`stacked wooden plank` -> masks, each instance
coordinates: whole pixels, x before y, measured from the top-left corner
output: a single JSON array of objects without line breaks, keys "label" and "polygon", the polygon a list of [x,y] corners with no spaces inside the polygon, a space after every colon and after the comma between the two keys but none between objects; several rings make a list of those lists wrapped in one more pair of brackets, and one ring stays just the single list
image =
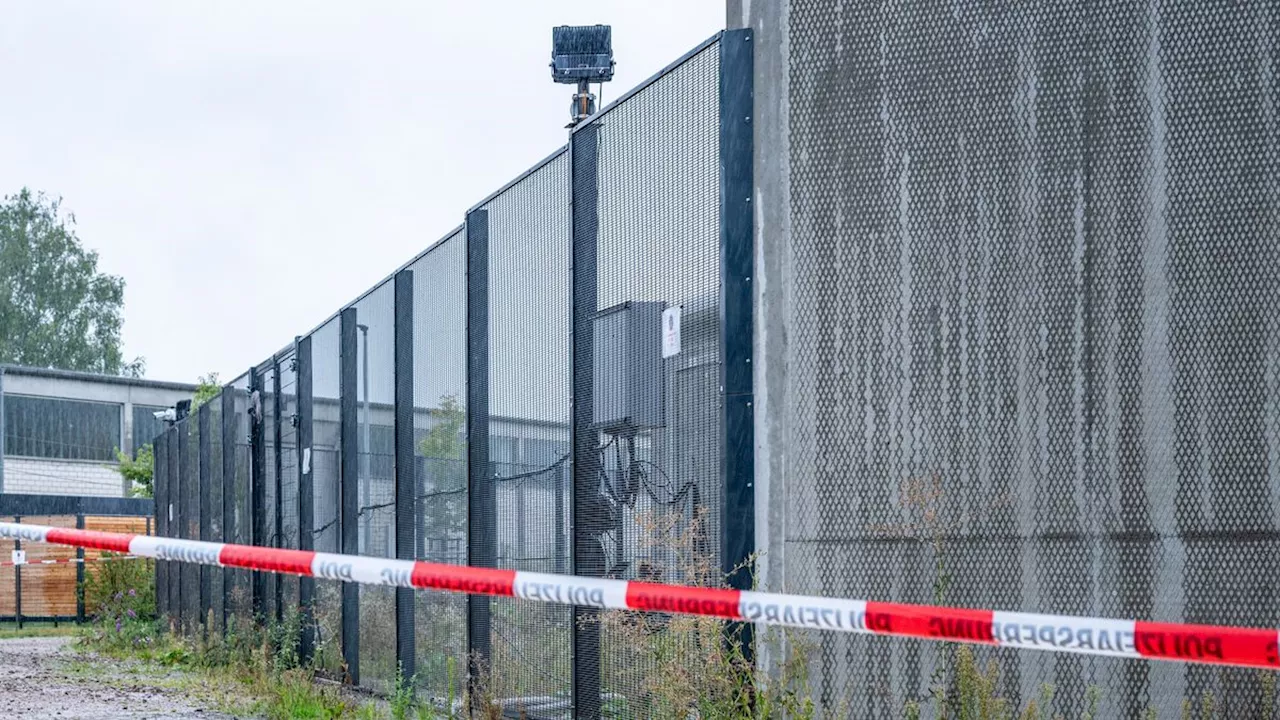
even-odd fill
[{"label": "stacked wooden plank", "polygon": [[[77,565],[73,563],[41,564],[42,560],[67,560],[77,557],[75,548],[41,543],[25,543],[22,548],[26,555],[26,564],[19,569],[13,566],[0,567],[0,617],[13,618],[16,612],[17,573],[21,572],[21,608],[23,616],[32,618],[75,617],[77,609]],[[121,533],[144,534],[148,531],[148,519],[143,517],[85,516],[85,529]],[[74,528],[76,524],[75,516],[22,516],[22,523]],[[92,573],[95,561],[103,555],[101,551],[89,549],[83,556],[91,561],[85,565],[87,573]],[[7,541],[0,549],[0,559],[9,560],[13,544]],[[93,608],[86,608],[86,612],[92,613]]]}]

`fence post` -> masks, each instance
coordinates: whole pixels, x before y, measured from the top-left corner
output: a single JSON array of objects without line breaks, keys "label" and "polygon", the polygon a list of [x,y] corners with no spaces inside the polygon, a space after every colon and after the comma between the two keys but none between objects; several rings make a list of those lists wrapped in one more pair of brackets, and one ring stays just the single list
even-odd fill
[{"label": "fence post", "polygon": [[[341,552],[345,554],[359,554],[358,524],[359,520],[358,494],[359,458],[357,405],[358,386],[357,344],[357,312],[353,306],[342,310],[339,321],[340,437],[340,512]],[[358,686],[360,679],[359,656],[359,586],[351,582],[342,582],[341,624],[342,648],[346,671],[346,682]]]},{"label": "fence post", "polygon": [[[21,572],[23,566],[15,564],[14,569],[15,607],[15,619],[17,628],[21,630],[23,626],[22,599]],[[21,540],[15,537],[14,542],[14,550],[22,550]],[[21,523],[21,516],[14,516],[14,523]]]},{"label": "fence post", "polygon": [[[152,439],[153,447],[153,494],[156,534],[163,537],[168,537],[169,496],[166,434],[162,433]],[[171,611],[168,604],[169,573],[167,563],[158,560],[155,564],[157,616],[163,620]]]},{"label": "fence post", "polygon": [[[475,567],[494,567],[496,563],[496,492],[489,460],[489,339],[488,316],[488,219],[486,209],[469,212],[466,217],[467,364],[468,538],[468,564]],[[490,619],[490,597],[472,594],[467,597],[467,629],[469,661],[469,691],[476,697],[489,670],[491,648]]]},{"label": "fence post", "polygon": [[[200,509],[199,504],[200,492],[197,468],[197,477],[192,477],[190,471],[191,459],[190,436],[190,425],[193,420],[189,415],[178,423],[177,442],[180,461],[178,472],[183,493],[180,497],[181,518],[180,523],[180,536],[185,539],[197,539],[198,528],[192,526],[198,522]],[[199,570],[188,563],[179,563],[180,573],[183,579],[181,615],[184,633],[195,631],[191,615],[198,613],[200,599],[198,586]],[[186,578],[194,577],[197,583],[187,583]],[[196,597],[189,597],[194,588]]]},{"label": "fence post", "polygon": [[[721,471],[722,475],[721,546],[722,570],[730,586],[742,590],[751,590],[753,575],[749,562],[755,546],[753,371],[753,296],[751,285],[754,252],[753,213],[750,201],[753,190],[753,54],[752,29],[724,31],[720,41],[720,133],[719,148],[721,175],[720,199],[721,361]],[[730,638],[740,643],[747,660],[752,658],[752,626],[747,622],[729,625]]]},{"label": "fence post", "polygon": [[[572,244],[571,275],[571,439],[573,456],[570,507],[572,542],[571,565],[573,575],[602,577],[605,568],[604,551],[598,535],[585,530],[595,525],[585,511],[596,504],[599,482],[598,433],[593,429],[594,351],[593,318],[597,309],[598,177],[598,125],[589,121],[572,133],[570,140]],[[598,720],[601,712],[600,689],[600,646],[599,613],[597,609],[574,606],[571,633],[573,644],[572,687],[575,716],[587,720]]]},{"label": "fence post", "polygon": [[[204,402],[197,411],[198,447],[198,482],[200,503],[199,520],[199,540],[204,541],[211,541],[212,498],[211,465],[211,410],[209,402]],[[212,576],[213,568],[203,564],[198,566],[200,602],[199,607],[200,616],[198,622],[203,626],[208,620],[212,605]],[[208,633],[213,629],[206,626],[203,632]]]},{"label": "fence post", "polygon": [[[413,561],[416,524],[415,502],[416,474],[414,439],[414,344],[413,323],[414,271],[405,269],[397,273],[394,282],[394,378],[395,382],[394,405],[395,476],[394,481],[396,558]],[[397,657],[403,678],[412,678],[415,674],[415,619],[414,615],[415,593],[411,588],[397,587],[396,592]]]},{"label": "fence post", "polygon": [[[257,368],[251,368],[250,373],[250,398],[249,402],[251,471],[250,475],[251,493],[250,511],[251,517],[251,533],[250,544],[257,546],[266,545],[266,508],[264,424],[262,420],[262,382]],[[256,569],[252,574],[252,611],[255,622],[265,623],[265,575]]]},{"label": "fence post", "polygon": [[[168,489],[167,494],[170,514],[167,526],[170,537],[181,537],[180,529],[181,507],[181,489],[179,473],[178,434],[177,425],[170,425],[165,432]],[[168,607],[170,624],[181,618],[181,564],[176,561],[165,561],[168,566],[167,576],[168,580]]]},{"label": "fence post", "polygon": [[[224,542],[235,542],[233,529],[236,519],[235,515],[236,447],[236,437],[235,390],[231,385],[223,388],[220,401],[221,405],[222,487],[222,536],[220,540]],[[222,628],[225,634],[231,610],[235,571],[229,568],[223,568]]]},{"label": "fence post", "polygon": [[[77,624],[83,624],[85,617],[85,606],[84,587],[85,579],[84,556],[84,547],[76,547],[76,557],[78,561],[76,565],[76,620]],[[85,528],[85,518],[83,514],[76,514],[76,528],[82,530]]]},{"label": "fence post", "polygon": [[[308,336],[295,340],[295,357],[297,362],[296,390],[298,414],[297,436],[298,460],[298,525],[299,529],[298,548],[304,551],[314,551],[314,496],[312,466],[313,422],[312,371],[312,338]],[[313,622],[315,578],[304,576],[299,578],[299,608],[301,633],[299,647],[300,660],[305,664],[311,661],[314,650],[315,628]]]},{"label": "fence post", "polygon": [[[283,535],[283,511],[282,416],[283,410],[280,365],[278,356],[272,357],[273,392],[273,416],[272,429],[274,481],[273,527],[271,546],[277,548],[285,547]],[[273,591],[273,608],[276,624],[283,623],[283,578],[275,575],[271,580]]]}]

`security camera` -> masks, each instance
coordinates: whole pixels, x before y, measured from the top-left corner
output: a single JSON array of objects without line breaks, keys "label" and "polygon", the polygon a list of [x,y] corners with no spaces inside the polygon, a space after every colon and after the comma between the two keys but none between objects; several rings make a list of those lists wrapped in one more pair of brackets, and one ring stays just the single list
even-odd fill
[{"label": "security camera", "polygon": [[176,412],[174,408],[168,408],[163,410],[153,412],[152,414],[156,419],[167,422],[176,422]]}]

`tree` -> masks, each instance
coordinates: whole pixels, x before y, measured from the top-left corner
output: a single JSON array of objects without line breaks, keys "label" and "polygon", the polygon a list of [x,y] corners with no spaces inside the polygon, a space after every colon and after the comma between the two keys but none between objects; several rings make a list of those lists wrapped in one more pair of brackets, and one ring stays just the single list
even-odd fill
[{"label": "tree", "polygon": [[132,458],[126,453],[116,448],[116,453],[119,464],[118,469],[124,480],[128,482],[131,496],[149,498],[153,496],[154,458],[153,448],[149,443],[138,449],[136,459]]},{"label": "tree", "polygon": [[[117,470],[128,484],[130,495],[134,497],[153,497],[154,459],[154,449],[149,443],[137,449],[135,459],[118,448],[114,450],[118,461]],[[218,383],[218,373],[211,372],[198,378],[197,387],[192,400],[191,413],[221,393],[221,387]]]},{"label": "tree", "polygon": [[195,412],[199,407],[220,394],[221,390],[218,373],[212,371],[206,375],[198,377],[197,386],[191,405],[190,411]]},{"label": "tree", "polygon": [[419,454],[427,458],[451,460],[462,460],[463,446],[461,433],[465,419],[465,413],[455,395],[442,396],[440,408],[434,412],[438,420],[423,437],[419,443]]},{"label": "tree", "polygon": [[120,277],[98,272],[98,253],[84,248],[75,232],[75,215],[61,212],[61,201],[23,188],[17,195],[7,196],[0,203],[0,361],[40,367],[140,376],[146,365],[141,358],[125,364],[121,350],[121,334],[124,281]]},{"label": "tree", "polygon": [[455,395],[447,395],[441,398],[440,407],[432,412],[436,421],[418,443],[418,454],[424,458],[423,462],[425,493],[422,506],[423,527],[428,540],[449,540],[460,542],[465,538],[466,520],[466,465],[464,459],[466,448],[463,431],[466,420],[465,410]]}]

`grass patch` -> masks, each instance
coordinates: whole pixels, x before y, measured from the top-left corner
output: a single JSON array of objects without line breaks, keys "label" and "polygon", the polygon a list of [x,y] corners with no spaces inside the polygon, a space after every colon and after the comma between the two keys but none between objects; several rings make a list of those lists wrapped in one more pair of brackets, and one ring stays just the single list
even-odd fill
[{"label": "grass patch", "polygon": [[26,621],[20,629],[13,622],[0,623],[0,639],[10,639],[36,637],[48,637],[73,636],[79,633],[78,627],[72,623],[60,623],[56,625],[44,622],[34,623]]},{"label": "grass patch", "polygon": [[238,631],[231,626],[225,639],[216,636],[208,642],[192,642],[163,631],[155,621],[139,621],[120,625],[100,624],[81,638],[81,647],[120,662],[114,666],[75,659],[64,668],[71,674],[107,676],[133,684],[141,682],[154,687],[173,690],[199,699],[217,711],[233,715],[265,717],[273,720],[291,718],[326,720],[355,717],[358,703],[336,689],[315,684],[313,670],[297,666],[296,645],[285,639],[292,636],[288,629]]}]

